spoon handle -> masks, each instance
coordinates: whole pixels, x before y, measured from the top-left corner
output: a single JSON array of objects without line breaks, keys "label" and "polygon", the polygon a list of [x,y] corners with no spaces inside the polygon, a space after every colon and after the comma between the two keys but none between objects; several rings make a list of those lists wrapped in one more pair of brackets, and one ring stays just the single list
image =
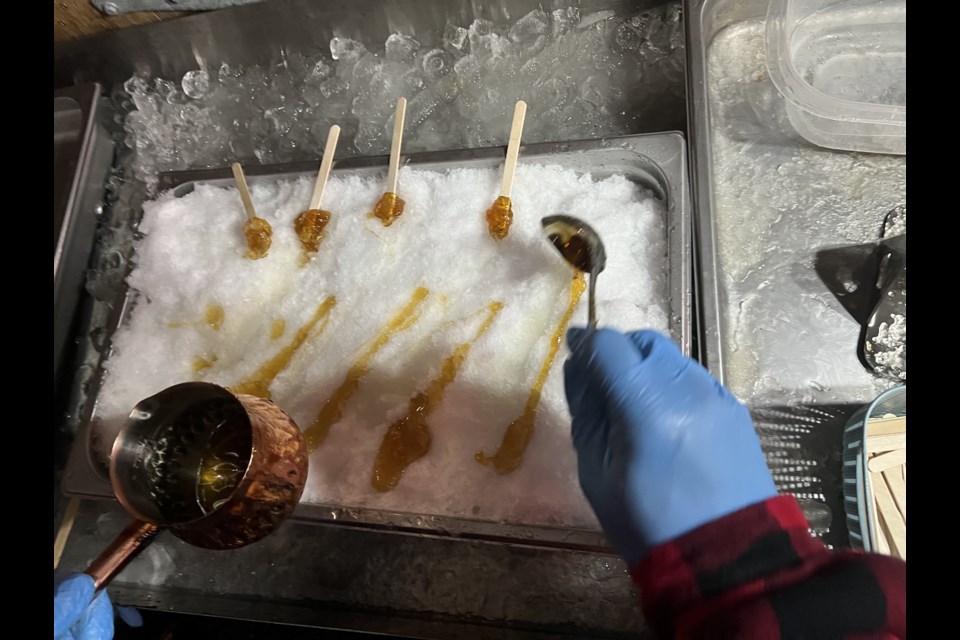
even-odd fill
[{"label": "spoon handle", "polygon": [[591,271],[590,276],[588,296],[588,326],[593,329],[597,328],[595,290],[596,287],[597,271]]}]

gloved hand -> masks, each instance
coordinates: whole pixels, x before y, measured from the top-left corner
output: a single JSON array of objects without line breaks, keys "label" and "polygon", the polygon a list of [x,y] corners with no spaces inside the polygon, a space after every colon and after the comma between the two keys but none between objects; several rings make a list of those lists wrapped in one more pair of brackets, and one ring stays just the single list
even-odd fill
[{"label": "gloved hand", "polygon": [[566,396],[572,417],[572,440],[578,456],[579,481],[611,545],[633,568],[654,546],[665,543],[713,520],[776,495],[776,490],[747,409],[703,367],[683,354],[675,343],[656,331],[638,331],[626,335],[610,329],[593,330],[571,329],[567,337],[572,352],[564,368]]},{"label": "gloved hand", "polygon": [[55,585],[54,598],[54,640],[64,639],[73,640],[108,640],[113,638],[114,628],[113,622],[114,618],[112,606],[105,590],[100,592],[94,599],[94,583],[92,578],[85,574],[76,574]]},{"label": "gloved hand", "polygon": [[[114,612],[105,589],[94,597],[95,589],[93,579],[85,574],[76,574],[66,578],[54,576],[54,640],[111,640],[114,634]],[[142,625],[142,618],[136,609],[118,607],[117,612],[125,622],[131,626],[137,627]]]}]

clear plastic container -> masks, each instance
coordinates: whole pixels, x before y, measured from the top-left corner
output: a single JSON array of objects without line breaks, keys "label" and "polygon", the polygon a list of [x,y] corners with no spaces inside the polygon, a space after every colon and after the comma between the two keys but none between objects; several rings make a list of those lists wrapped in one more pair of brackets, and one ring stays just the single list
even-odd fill
[{"label": "clear plastic container", "polygon": [[771,79],[786,99],[789,119],[798,133],[814,144],[833,149],[905,155],[906,151],[906,0],[770,0],[766,24],[767,66]]}]

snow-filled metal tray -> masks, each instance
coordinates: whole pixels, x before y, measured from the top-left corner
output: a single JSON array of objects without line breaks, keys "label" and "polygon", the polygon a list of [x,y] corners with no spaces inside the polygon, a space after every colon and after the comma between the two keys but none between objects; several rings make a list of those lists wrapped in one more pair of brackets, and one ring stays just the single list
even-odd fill
[{"label": "snow-filled metal tray", "polygon": [[[666,288],[669,331],[687,354],[691,351],[692,287],[691,231],[684,137],[672,132],[573,142],[528,145],[521,148],[521,163],[558,166],[589,174],[596,179],[619,175],[650,191],[662,204],[664,215]],[[435,535],[564,548],[602,550],[606,548],[598,526],[572,527],[565,523],[545,524],[516,512],[505,518],[465,517],[439,506],[430,513],[400,508],[387,510],[349,505],[332,505],[302,500],[295,514],[298,519],[426,535]],[[67,493],[92,498],[112,498],[104,463],[91,446],[97,435],[97,401],[88,401],[82,423],[84,430],[75,441],[65,474],[64,488]],[[404,161],[419,169],[439,171],[455,168],[494,168],[500,165],[506,149],[498,148],[433,152],[410,155]],[[185,197],[199,184],[233,186],[230,169],[220,169],[162,174],[160,190],[172,190],[174,197]],[[259,181],[315,175],[315,162],[284,165],[250,167],[245,171],[252,186]],[[387,162],[386,156],[338,161],[333,175],[364,177],[382,174]],[[116,329],[124,322],[136,292],[125,288],[117,293]],[[97,398],[103,378],[102,368],[93,381],[90,398]],[[110,355],[109,346],[103,350],[102,365]],[[555,437],[570,437],[559,433]]]}]

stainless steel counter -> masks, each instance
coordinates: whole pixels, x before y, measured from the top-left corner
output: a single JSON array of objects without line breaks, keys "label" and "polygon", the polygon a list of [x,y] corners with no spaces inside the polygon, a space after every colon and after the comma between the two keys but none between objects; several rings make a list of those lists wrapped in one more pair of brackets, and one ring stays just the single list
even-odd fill
[{"label": "stainless steel counter", "polygon": [[[261,542],[233,552],[205,552],[164,534],[114,581],[109,590],[114,601],[140,607],[226,617],[389,633],[416,638],[513,638],[625,636],[644,637],[635,591],[622,563],[616,558],[584,553],[552,551],[366,531],[289,522]],[[64,555],[63,569],[81,570],[90,557],[128,522],[126,514],[114,503],[85,501]]]},{"label": "stainless steel counter", "polygon": [[702,354],[709,369],[751,407],[778,488],[800,497],[815,531],[832,544],[847,545],[839,483],[841,430],[847,416],[894,383],[870,373],[857,358],[860,327],[817,274],[816,263],[824,250],[879,241],[884,214],[906,201],[906,157],[832,151],[809,144],[794,132],[787,117],[784,101],[766,72],[764,28],[767,0],[691,0],[686,6],[688,37],[688,108],[691,125],[690,148],[697,215]]},{"label": "stainless steel counter", "polygon": [[[874,381],[856,369],[851,325],[839,307],[821,291],[810,267],[817,248],[869,239],[886,209],[905,201],[904,160],[819,151],[782,132],[777,97],[763,77],[747,82],[745,59],[763,68],[756,46],[756,20],[765,11],[765,0],[692,0],[685,5],[692,48],[689,53],[690,150],[703,258],[697,275],[703,288],[701,346],[708,365],[752,404],[779,487],[798,494],[814,527],[833,544],[845,544],[839,481],[840,426],[849,412],[873,393]],[[114,599],[123,604],[211,615],[396,633],[416,637],[642,636],[642,617],[624,564],[611,556],[295,523],[288,523],[267,540],[240,551],[217,553],[193,549],[171,537],[163,537],[110,588]],[[521,16],[539,3],[532,0],[488,3],[357,0],[277,0],[109,34],[55,48],[54,87],[95,79],[111,87],[136,71],[176,78],[203,60],[210,63],[269,64],[285,49],[321,50],[335,33],[383,40],[391,30],[415,21],[425,30],[442,30],[448,20],[462,24],[476,17]],[[104,332],[119,311],[109,303],[125,272],[122,256],[96,255],[99,272],[88,284],[89,322],[81,333],[70,403],[58,427],[69,438],[84,411],[85,387],[98,365]],[[80,570],[125,523],[123,512],[112,502],[86,501],[64,554],[63,568]],[[132,237],[128,216],[144,196],[144,185],[115,179],[101,231]],[[635,11],[657,4],[646,0],[584,0],[580,11]],[[627,121],[619,134],[639,133],[683,119],[680,113],[665,113],[647,122]],[[721,41],[717,72],[708,75],[709,46]],[[729,62],[737,79],[707,89]],[[129,156],[119,159],[117,177],[129,170]],[[590,138],[594,133],[587,129],[571,137]]]},{"label": "stainless steel counter", "polygon": [[[476,637],[511,638],[568,636],[643,637],[644,629],[637,597],[623,563],[612,555],[536,548],[290,522],[265,541],[234,553],[213,553],[192,548],[165,535],[126,570],[110,588],[113,599],[122,604],[200,614],[392,633],[415,637]],[[277,0],[113,33],[55,48],[55,87],[86,79],[101,81],[109,93],[134,72],[174,79],[200,64],[269,64],[293,50],[305,55],[326,50],[333,34],[382,42],[391,31],[409,27],[437,38],[448,22],[468,24],[476,17],[514,20],[541,4],[531,0],[486,3],[458,2]],[[121,310],[112,303],[123,279],[129,254],[98,251],[93,257],[95,268],[87,282],[89,322],[81,329],[70,403],[59,427],[69,438],[86,410],[88,384],[96,373],[108,327],[113,326]],[[123,526],[125,515],[114,502],[84,501],[63,558],[63,569],[81,570]],[[145,196],[144,184],[129,179],[132,160],[129,150],[120,156],[110,181],[109,201],[100,232],[129,241],[135,233],[130,220]],[[684,116],[677,103],[682,78],[676,78],[676,89],[648,119],[623,118],[616,135],[684,128]],[[582,15],[608,9],[625,16],[663,3],[656,0],[589,0],[579,3]],[[596,138],[598,131],[586,123],[564,123],[567,139]],[[279,161],[315,161],[314,152],[287,155]],[[650,95],[636,96],[645,113],[658,104]],[[122,139],[122,119],[111,123],[115,137]],[[573,2],[555,2],[543,8],[566,7]]]},{"label": "stainless steel counter", "polygon": [[882,390],[886,384],[865,369],[855,357],[859,327],[819,279],[813,268],[819,250],[878,241],[884,214],[906,201],[906,157],[831,151],[811,145],[794,132],[786,116],[785,102],[766,74],[764,28],[767,0],[698,0],[690,4],[691,113],[701,236],[707,359],[711,369],[743,399],[759,401],[866,402]]}]

